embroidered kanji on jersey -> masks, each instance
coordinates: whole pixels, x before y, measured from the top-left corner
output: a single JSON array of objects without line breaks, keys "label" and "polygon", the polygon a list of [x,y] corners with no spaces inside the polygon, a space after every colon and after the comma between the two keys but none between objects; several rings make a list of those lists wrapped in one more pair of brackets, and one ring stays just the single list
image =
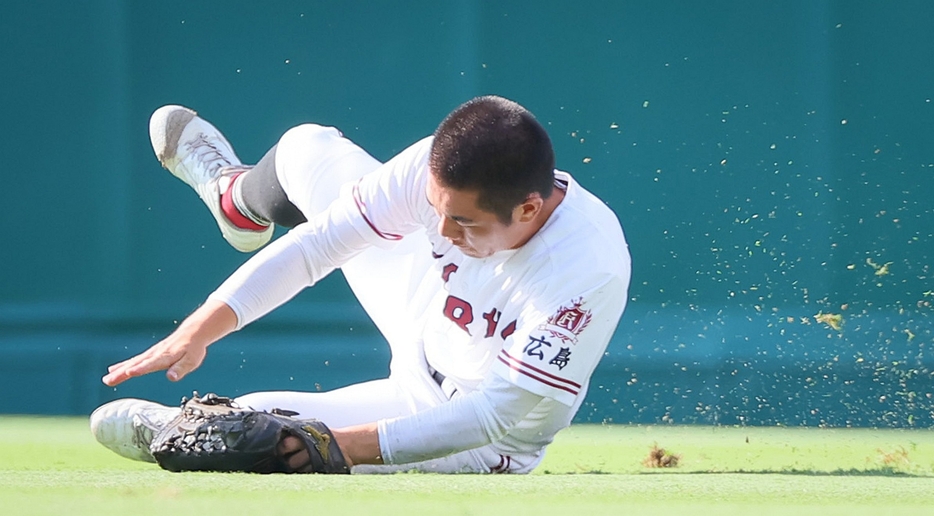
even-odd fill
[{"label": "embroidered kanji on jersey", "polygon": [[548,319],[546,323],[539,326],[540,330],[546,331],[562,341],[577,344],[578,337],[590,322],[592,317],[591,311],[582,309],[583,301],[583,297],[572,301],[570,306],[562,306]]},{"label": "embroidered kanji on jersey", "polygon": [[529,336],[529,343],[525,346],[524,351],[525,355],[532,357],[536,357],[540,360],[544,359],[545,354],[545,350],[542,349],[543,346],[552,347],[551,343],[545,340],[543,336],[537,338],[533,336]]},{"label": "embroidered kanji on jersey", "polygon": [[579,395],[582,385],[579,383],[548,372],[538,367],[528,364],[521,359],[512,355],[507,350],[502,350],[497,356],[498,361],[510,369],[520,374],[533,379],[540,383],[555,389],[566,392],[574,396]]},{"label": "embroidered kanji on jersey", "polygon": [[554,357],[550,362],[549,360],[549,365],[553,365],[557,366],[560,371],[570,362],[570,358],[571,352],[570,348],[566,348],[562,347]]}]

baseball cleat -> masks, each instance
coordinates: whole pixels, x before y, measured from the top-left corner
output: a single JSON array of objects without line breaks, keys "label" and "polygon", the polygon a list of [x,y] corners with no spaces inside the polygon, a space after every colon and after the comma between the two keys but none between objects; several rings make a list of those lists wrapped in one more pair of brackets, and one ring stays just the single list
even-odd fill
[{"label": "baseball cleat", "polygon": [[156,462],[150,451],[150,445],[156,432],[167,426],[180,412],[179,408],[166,406],[156,403],[138,399],[127,398],[113,401],[99,407],[90,415],[90,428],[97,441],[107,448],[121,456],[134,460],[149,462]]},{"label": "baseball cleat", "polygon": [[233,175],[244,170],[232,147],[219,130],[188,108],[168,104],[156,110],[150,118],[150,136],[154,152],[164,168],[194,189],[213,215],[225,239],[236,249],[243,252],[250,252],[260,248],[271,239],[274,229],[273,223],[261,230],[239,228],[229,221],[222,211],[219,198],[229,186]]}]

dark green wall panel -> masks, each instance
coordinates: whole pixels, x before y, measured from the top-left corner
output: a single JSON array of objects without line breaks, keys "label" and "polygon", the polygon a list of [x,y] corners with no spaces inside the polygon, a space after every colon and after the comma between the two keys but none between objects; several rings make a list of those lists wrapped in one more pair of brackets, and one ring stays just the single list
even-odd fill
[{"label": "dark green wall panel", "polygon": [[[128,2],[100,0],[79,3],[48,1],[0,4],[0,156],[0,204],[5,215],[0,251],[0,412],[83,413],[110,397],[139,394],[171,402],[189,388],[232,390],[281,387],[286,376],[262,343],[322,362],[345,351],[367,357],[338,367],[309,368],[302,389],[316,382],[328,388],[385,373],[385,355],[373,330],[338,274],[232,339],[200,376],[178,387],[155,377],[112,391],[97,383],[107,364],[149,345],[168,332],[245,258],[226,246],[195,194],[160,168],[148,146],[148,114],[164,103],[188,104],[225,131],[244,161],[256,161],[289,126],[308,121],[335,125],[379,158],[386,159],[429,132],[448,111],[471,96],[493,92],[516,99],[536,113],[552,134],[559,163],[618,212],[630,239],[635,266],[630,307],[597,375],[582,417],[590,420],[808,424],[911,425],[932,423],[931,317],[934,198],[934,41],[929,26],[934,7],[930,2],[812,1],[776,2],[467,2]],[[818,312],[843,315],[840,332],[814,320]],[[228,373],[239,352],[254,352],[239,378]],[[71,393],[46,406],[26,401],[63,390]]]}]

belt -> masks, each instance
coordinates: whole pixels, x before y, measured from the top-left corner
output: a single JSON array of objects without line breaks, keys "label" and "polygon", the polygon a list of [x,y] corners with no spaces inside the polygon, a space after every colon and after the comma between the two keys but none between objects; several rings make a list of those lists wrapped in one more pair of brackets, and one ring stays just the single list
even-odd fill
[{"label": "belt", "polygon": [[428,371],[432,378],[437,384],[448,399],[452,398],[457,391],[457,390],[452,381],[448,380],[446,376],[429,365],[428,367]]},{"label": "belt", "polygon": [[429,366],[429,371],[432,377],[439,386],[443,384],[447,377],[441,373],[433,368],[434,367]]}]

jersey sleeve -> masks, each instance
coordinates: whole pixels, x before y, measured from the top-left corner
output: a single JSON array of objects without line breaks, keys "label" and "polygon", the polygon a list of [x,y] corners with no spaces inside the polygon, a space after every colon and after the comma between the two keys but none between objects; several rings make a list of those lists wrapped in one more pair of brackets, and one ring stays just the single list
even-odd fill
[{"label": "jersey sleeve", "polygon": [[541,397],[498,377],[490,377],[480,389],[461,396],[456,396],[450,401],[405,417],[377,421],[381,454],[386,464],[402,464],[424,461],[479,447],[499,440],[541,402]]},{"label": "jersey sleeve", "polygon": [[307,222],[299,225],[248,260],[208,298],[225,302],[237,315],[239,329],[287,301],[301,290],[312,285],[365,249],[371,246],[390,247],[405,235],[424,227],[425,214],[432,210],[425,195],[428,153],[431,139],[426,137],[355,183],[344,185],[338,198],[325,210]]},{"label": "jersey sleeve", "polygon": [[491,371],[518,386],[541,396],[551,398],[569,407],[574,405],[578,397],[586,392],[589,379],[605,351],[626,305],[628,285],[625,280],[614,276],[589,282],[592,287],[575,295],[553,294],[536,303],[530,303],[520,316],[515,331],[506,342],[493,364]]},{"label": "jersey sleeve", "polygon": [[428,160],[432,138],[427,137],[406,149],[372,173],[365,176],[356,184],[346,185],[338,201],[345,203],[344,208],[352,212],[352,220],[357,231],[368,243],[381,247],[389,247],[405,235],[422,228],[431,212],[426,195]]}]

